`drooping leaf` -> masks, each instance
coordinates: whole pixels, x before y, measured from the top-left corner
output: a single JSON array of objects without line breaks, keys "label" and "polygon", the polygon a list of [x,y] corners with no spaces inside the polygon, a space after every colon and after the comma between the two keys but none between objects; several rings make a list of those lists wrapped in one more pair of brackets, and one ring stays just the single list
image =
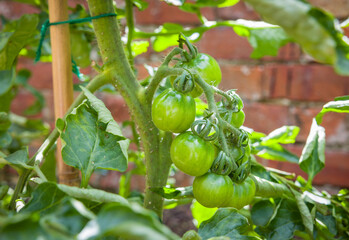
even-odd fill
[{"label": "drooping leaf", "polygon": [[265,227],[258,226],[255,230],[257,233],[269,240],[289,240],[294,236],[294,232],[297,230],[303,231],[304,227],[302,223],[302,219],[298,210],[297,205],[294,201],[290,200],[283,199],[273,220]]},{"label": "drooping leaf", "polygon": [[89,105],[85,102],[83,103],[70,114],[66,117],[66,129],[61,135],[63,142],[62,155],[65,163],[81,170],[82,176],[82,186],[86,187],[89,179],[92,173],[95,169],[107,169],[112,170],[125,171],[127,167],[127,150],[129,141],[124,138],[119,127],[104,104],[85,89],[83,89],[88,99]]},{"label": "drooping leaf", "polygon": [[254,49],[251,54],[251,58],[260,58],[267,55],[272,56],[276,56],[280,47],[291,41],[290,37],[280,27],[263,22],[255,21],[251,21],[240,19],[236,21],[237,24],[233,28],[236,34],[243,37],[247,37],[249,42]]},{"label": "drooping leaf", "polygon": [[19,150],[11,154],[6,157],[5,158],[8,164],[15,168],[20,173],[25,169],[31,169],[32,167],[27,164],[29,160],[28,152],[28,148],[24,148],[26,149]]},{"label": "drooping leaf", "polygon": [[193,218],[194,218],[194,223],[197,228],[199,228],[200,224],[204,221],[208,220],[209,219],[215,214],[218,209],[219,208],[208,208],[201,205],[198,201],[194,201],[191,206],[191,210]]},{"label": "drooping leaf", "polygon": [[34,14],[27,14],[22,16],[19,20],[11,24],[15,27],[12,29],[7,29],[5,25],[4,32],[11,32],[11,34],[6,33],[5,41],[1,41],[0,46],[0,70],[7,70],[11,68],[15,59],[19,53],[22,48],[29,42],[36,33],[36,29],[38,22],[38,16]]},{"label": "drooping leaf", "polygon": [[179,240],[180,238],[169,230],[168,228],[160,223],[153,213],[138,206],[139,205],[126,206],[113,203],[105,206],[102,209],[98,214],[96,219],[90,221],[82,231],[78,234],[78,239],[99,239],[108,237],[113,238],[120,237],[124,239],[153,240]]},{"label": "drooping leaf", "polygon": [[315,175],[321,171],[325,164],[325,129],[317,124],[316,120],[313,118],[312,126],[305,145],[302,152],[299,162],[300,168],[304,171],[309,175],[310,184]]},{"label": "drooping leaf", "polygon": [[90,54],[91,46],[88,41],[88,40],[83,32],[82,32],[77,29],[72,29],[70,36],[71,40],[71,45],[72,57],[78,66],[84,68],[84,67],[88,67],[90,64]]},{"label": "drooping leaf", "polygon": [[290,188],[293,193],[295,197],[297,206],[301,216],[303,224],[307,233],[311,237],[313,236],[314,226],[314,216],[313,218],[303,198],[302,194]]},{"label": "drooping leaf", "polygon": [[206,221],[202,222],[198,230],[199,235],[204,239],[208,239],[214,237],[226,236],[232,239],[240,240],[259,239],[259,238],[252,236],[247,236],[248,232],[252,230],[252,228],[249,224],[247,218],[237,212],[237,210],[233,208],[221,208],[216,211],[213,217]]},{"label": "drooping leaf", "polygon": [[259,151],[255,154],[258,156],[266,159],[273,160],[282,161],[286,161],[294,163],[298,163],[298,157],[284,148],[279,144],[275,143],[271,143],[273,144],[266,144],[266,146],[259,144],[254,145],[254,150]]},{"label": "drooping leaf", "polygon": [[336,43],[329,32],[323,27],[317,19],[311,16],[309,12],[312,8],[310,4],[308,4],[304,1],[298,0],[286,0],[281,3],[281,2],[266,0],[244,0],[248,3],[262,16],[265,21],[274,24],[281,26],[290,37],[291,37],[302,46],[304,50],[316,59],[321,62],[333,64],[336,58]]},{"label": "drooping leaf", "polygon": [[338,98],[333,101],[326,103],[320,113],[317,114],[316,118],[316,122],[320,125],[322,122],[323,117],[325,113],[330,112],[345,113],[349,113],[349,99],[346,99],[346,97],[340,97],[342,98]]},{"label": "drooping leaf", "polygon": [[272,217],[274,213],[275,206],[274,205],[271,201],[267,200],[262,200],[253,205],[253,206],[251,210],[251,218],[254,224],[258,226],[265,226],[268,224]]},{"label": "drooping leaf", "polygon": [[43,163],[40,168],[43,173],[46,177],[48,181],[55,182],[57,182],[56,175],[56,155],[55,157],[56,150],[55,152],[56,148],[54,147],[52,147],[47,154],[45,158],[45,162],[44,160]]},{"label": "drooping leaf", "polygon": [[269,132],[268,136],[262,138],[262,144],[277,143],[286,144],[295,143],[296,137],[298,134],[300,130],[300,128],[296,126],[283,126],[283,127],[276,129],[270,133]]},{"label": "drooping leaf", "polygon": [[110,193],[97,189],[84,189],[76,187],[69,186],[61,184],[56,184],[52,182],[46,182],[41,184],[33,191],[31,200],[21,211],[25,212],[44,211],[45,210],[53,207],[58,204],[64,197],[69,196],[78,199],[87,200],[91,202],[98,202],[103,203],[116,202],[123,205],[127,205],[128,204],[127,200],[120,196],[116,194]]},{"label": "drooping leaf", "polygon": [[151,191],[158,194],[167,199],[175,199],[184,198],[193,197],[192,187],[191,186],[189,187],[171,188],[166,187],[158,188],[151,188]]}]

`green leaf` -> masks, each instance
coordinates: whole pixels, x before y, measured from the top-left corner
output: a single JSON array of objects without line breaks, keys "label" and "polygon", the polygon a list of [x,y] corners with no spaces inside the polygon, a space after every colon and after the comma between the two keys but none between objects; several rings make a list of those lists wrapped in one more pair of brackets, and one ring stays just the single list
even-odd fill
[{"label": "green leaf", "polygon": [[324,114],[328,112],[347,113],[349,113],[349,98],[348,100],[349,96],[342,96],[344,97],[337,98],[333,101],[326,103],[320,113],[317,114],[316,118],[315,118],[317,123],[320,125],[322,122]]},{"label": "green leaf", "polygon": [[155,215],[150,211],[144,209],[137,205],[127,206],[113,203],[105,206],[102,209],[98,214],[96,219],[90,221],[78,236],[78,239],[100,239],[109,237],[112,238],[120,237],[124,239],[151,240],[176,240],[180,238],[169,230],[168,228],[160,223]]},{"label": "green leaf", "polygon": [[254,144],[254,150],[257,151],[256,155],[262,158],[269,159],[269,160],[286,161],[294,163],[298,163],[298,157],[284,148],[279,144],[275,143],[264,146],[263,145],[258,143],[259,144]]},{"label": "green leaf", "polygon": [[300,130],[300,128],[296,126],[283,126],[283,127],[276,129],[270,133],[269,132],[268,136],[262,138],[262,143],[263,145],[267,145],[271,143],[277,143],[286,144],[295,143],[296,139],[296,137],[298,134]]},{"label": "green leaf", "polygon": [[[36,33],[36,29],[38,22],[38,16],[34,14],[25,14],[18,20],[14,23],[12,23],[15,27],[11,31],[11,37],[10,34],[6,34],[6,40],[1,41],[0,48],[0,70],[6,70],[11,68],[15,59],[18,55],[21,49],[28,44]],[[4,30],[10,30],[5,28]]]},{"label": "green leaf", "polygon": [[120,204],[126,205],[128,204],[127,200],[120,196],[116,194],[106,192],[101,190],[95,189],[83,189],[76,187],[69,186],[61,184],[56,184],[52,182],[46,182],[41,184],[33,191],[31,201],[21,210],[24,212],[45,211],[44,210],[51,208],[59,203],[64,197],[69,196],[74,198],[87,200],[90,202],[99,202],[105,203],[116,202]]},{"label": "green leaf", "polygon": [[81,231],[88,221],[95,217],[95,215],[85,207],[83,203],[69,197],[65,197],[60,203],[48,211],[48,213],[41,217],[41,225],[43,228],[48,230],[48,232],[52,232],[52,230],[59,231],[72,238]]},{"label": "green leaf", "polygon": [[194,201],[191,206],[191,210],[193,218],[194,218],[194,223],[197,228],[199,228],[200,224],[205,221],[209,219],[215,214],[218,209],[219,208],[207,208],[201,205],[198,201]]},{"label": "green leaf", "polygon": [[216,212],[212,218],[206,221],[202,222],[198,230],[199,235],[204,239],[208,239],[212,237],[216,237],[225,236],[235,240],[254,239],[260,239],[253,236],[247,236],[248,232],[252,230],[252,228],[249,224],[247,218],[240,214],[239,214],[237,210],[232,208],[219,208]]},{"label": "green leaf", "polygon": [[46,177],[48,181],[55,182],[57,182],[56,175],[56,155],[55,157],[56,151],[56,147],[52,147],[47,154],[45,158],[45,162],[44,160],[43,163],[40,168],[42,172]]},{"label": "green leaf", "polygon": [[0,71],[0,95],[2,95],[9,91],[11,88],[14,82],[15,76],[15,69],[13,68],[10,70],[4,70]]},{"label": "green leaf", "polygon": [[302,223],[302,219],[298,210],[296,203],[293,201],[284,199],[281,203],[275,216],[271,222],[265,227],[258,226],[255,230],[256,232],[264,237],[269,240],[288,240],[293,237],[296,230],[304,231],[304,227]]},{"label": "green leaf", "polygon": [[149,46],[149,42],[147,41],[132,41],[131,45],[132,53],[133,56],[137,56],[143,53],[147,52]]},{"label": "green leaf", "polygon": [[313,118],[312,126],[305,145],[302,152],[299,162],[300,168],[304,171],[309,175],[309,183],[311,183],[315,175],[321,171],[325,164],[325,129],[317,124],[316,120]]},{"label": "green leaf", "polygon": [[33,191],[31,200],[28,203],[21,211],[22,212],[32,212],[39,211],[41,212],[50,208],[54,206],[60,202],[66,195],[64,192],[59,189],[55,183],[46,182],[41,184]]},{"label": "green leaf", "polygon": [[142,11],[148,8],[148,4],[149,6],[148,2],[147,2],[143,0],[132,0],[133,4],[141,11]]},{"label": "green leaf", "polygon": [[190,187],[169,188],[167,187],[152,187],[151,190],[152,191],[155,193],[156,193],[167,199],[177,199],[184,198],[193,197],[192,186],[188,186]]},{"label": "green leaf", "polygon": [[11,154],[6,157],[5,158],[8,164],[15,168],[20,173],[25,169],[32,169],[32,167],[27,164],[29,162],[28,149],[29,148],[24,148],[26,149],[19,150]]},{"label": "green leaf", "polygon": [[267,200],[262,200],[253,205],[253,206],[251,210],[251,218],[254,224],[258,226],[266,226],[272,218],[274,211],[275,206],[274,205],[271,201]]},{"label": "green leaf", "polygon": [[88,41],[84,33],[80,31],[77,29],[72,29],[70,36],[71,40],[71,52],[73,60],[75,61],[77,65],[83,68],[86,67],[90,66],[90,57],[91,45]]},{"label": "green leaf", "polygon": [[127,150],[129,143],[122,135],[121,130],[104,104],[92,94],[85,89],[83,90],[88,99],[89,105],[85,101],[70,114],[66,118],[66,130],[61,135],[63,143],[62,154],[64,162],[69,165],[77,168],[81,170],[82,178],[82,186],[86,187],[89,179],[92,173],[95,169],[107,169],[112,170],[125,171],[127,167]]},{"label": "green leaf", "polygon": [[293,193],[295,197],[297,206],[301,216],[303,224],[307,233],[311,237],[313,236],[314,226],[314,219],[311,214],[305,202],[304,201],[302,194],[290,188]]},{"label": "green leaf", "polygon": [[5,93],[1,95],[0,96],[0,103],[1,101],[0,108],[0,112],[7,112],[7,114],[10,110],[11,103],[13,98],[15,97],[16,93],[14,89],[12,88]]},{"label": "green leaf", "polygon": [[320,21],[309,14],[312,6],[304,1],[300,0],[284,0],[281,5],[279,1],[262,0],[244,0],[248,3],[262,16],[265,21],[274,24],[281,26],[289,36],[302,46],[303,49],[318,61],[325,63],[334,64],[336,60],[336,42],[331,35],[322,25]]},{"label": "green leaf", "polygon": [[80,199],[84,199],[96,202],[110,203],[111,202],[127,205],[128,203],[126,199],[116,194],[111,193],[103,191],[104,190],[94,189],[84,189],[76,187],[69,186],[61,184],[58,184],[57,187],[62,191],[68,195],[75,198]]},{"label": "green leaf", "polygon": [[260,21],[251,21],[240,19],[236,21],[237,24],[233,28],[236,34],[243,37],[247,37],[249,42],[254,49],[251,54],[251,58],[260,58],[267,55],[272,56],[276,56],[280,47],[284,46],[287,43],[291,41],[290,37],[287,35],[283,29],[277,26],[273,25]]},{"label": "green leaf", "polygon": [[173,32],[174,33],[170,35],[160,36],[151,39],[152,43],[153,49],[158,52],[164,51],[166,49],[171,46],[174,46],[178,44],[178,34],[183,31],[183,26],[179,24],[167,23],[165,23],[156,30],[156,32],[163,33]]},{"label": "green leaf", "polygon": [[8,147],[11,143],[12,142],[12,138],[9,132],[3,131],[1,131],[0,134],[0,149],[4,149]]}]

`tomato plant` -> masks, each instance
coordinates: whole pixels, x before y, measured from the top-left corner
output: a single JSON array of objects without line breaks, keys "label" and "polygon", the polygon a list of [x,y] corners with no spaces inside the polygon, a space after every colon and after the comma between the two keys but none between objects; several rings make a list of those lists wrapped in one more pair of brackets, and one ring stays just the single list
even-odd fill
[{"label": "tomato plant", "polygon": [[[207,21],[201,8],[234,6],[238,1],[231,0],[211,1],[163,1],[198,17],[198,24],[189,28],[173,23],[165,23],[153,31],[144,31],[136,28],[134,10],[144,11],[149,4],[142,0],[125,0],[125,6],[116,6],[112,0],[88,0],[88,10],[81,5],[69,8],[69,17],[67,21],[54,22],[52,16],[68,9],[66,1],[58,1],[66,4],[58,11],[49,7],[45,1],[17,0],[35,7],[37,13],[27,14],[16,20],[2,18],[0,58],[0,167],[11,166],[19,175],[17,183],[0,183],[0,239],[181,239],[161,222],[164,209],[193,203],[191,208],[198,229],[185,234],[185,239],[210,239],[214,238],[241,239],[348,239],[349,190],[344,189],[333,195],[318,191],[312,184],[315,176],[325,167],[325,130],[321,125],[326,112],[349,113],[349,96],[340,97],[324,105],[320,113],[315,117],[302,153],[298,158],[283,145],[295,143],[300,128],[286,125],[267,134],[257,132],[245,126],[244,104],[238,89],[220,89],[218,85],[223,79],[219,62],[193,45],[210,29],[226,27],[248,40],[253,48],[251,58],[277,54],[279,48],[289,42],[296,42],[317,61],[332,65],[337,73],[348,75],[349,47],[341,29],[348,26],[347,22],[340,24],[332,15],[301,0],[286,0],[281,2],[266,0],[245,0],[268,22],[243,20]],[[24,89],[33,95],[34,103],[25,110],[26,115],[39,114],[45,104],[45,95],[30,85],[30,70],[17,70],[23,63],[23,57],[33,58],[36,48],[39,60],[56,62],[58,58],[51,54],[49,38],[45,38],[45,28],[61,25],[68,26],[68,21],[71,26],[72,51],[64,54],[72,57],[73,71],[81,81],[76,88],[80,93],[62,118],[56,119],[55,128],[49,134],[49,125],[40,120],[11,113],[12,100]],[[111,93],[123,97],[132,118],[119,126],[102,100],[93,94],[98,91]],[[136,56],[147,51],[150,44],[156,52],[172,47],[157,67],[145,66],[150,75],[144,79],[138,79]],[[118,195],[93,187],[91,177],[96,170],[103,171],[110,170],[120,172]],[[264,167],[259,158],[295,163],[308,175],[307,180],[291,173]],[[195,177],[192,185],[177,187],[172,176],[180,171]],[[145,192],[132,192],[131,181],[134,175],[145,176]],[[62,165],[80,172],[81,187],[64,185],[74,178],[72,172],[62,172]],[[82,74],[78,68],[90,65],[97,71],[96,77]],[[37,150],[27,145],[42,135],[46,138]],[[55,150],[63,161],[55,157]]]}]

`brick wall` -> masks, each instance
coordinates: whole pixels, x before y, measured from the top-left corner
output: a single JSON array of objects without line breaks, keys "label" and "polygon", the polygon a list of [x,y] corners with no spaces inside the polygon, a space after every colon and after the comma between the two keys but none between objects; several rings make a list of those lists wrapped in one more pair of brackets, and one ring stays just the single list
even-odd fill
[{"label": "brick wall", "polygon": [[[217,59],[221,67],[223,78],[220,88],[226,90],[235,88],[244,100],[246,117],[245,125],[258,131],[268,133],[276,128],[286,125],[298,125],[301,129],[296,144],[289,149],[300,155],[309,132],[312,119],[321,109],[324,104],[337,96],[349,94],[349,77],[337,76],[331,67],[310,62],[308,57],[304,55],[296,44],[288,44],[281,49],[277,57],[267,57],[257,60],[253,60],[249,58],[252,49],[246,39],[238,36],[230,28],[222,27],[207,31],[197,45],[200,52],[208,53]],[[314,179],[317,184],[331,184],[349,187],[349,182],[346,177],[349,173],[349,118],[347,114],[331,114],[325,115],[323,125],[326,129],[327,138],[326,157],[326,168]],[[169,6],[162,1],[148,0],[149,8],[142,12],[135,11],[136,21],[136,26],[141,29],[153,29],[165,22],[179,23],[185,26],[197,26],[199,22],[194,14],[182,12],[175,7]],[[43,92],[48,104],[40,116],[53,124],[51,72],[50,63],[39,63],[34,66],[32,60],[21,59],[18,68],[28,68],[32,70],[32,76],[29,82]],[[259,20],[258,15],[241,1],[234,7],[219,9],[208,8],[203,10],[203,14],[210,20],[219,20],[244,18],[252,20]],[[129,118],[128,110],[122,98],[104,94],[99,94],[113,114],[116,120],[120,122]],[[330,11],[339,18],[346,18],[349,13],[349,6],[348,1],[340,0],[327,1],[319,0],[312,0],[311,2]],[[144,63],[154,66],[158,66],[164,54],[151,51],[136,58],[136,65],[139,71],[139,78],[145,77]],[[0,4],[0,13],[9,16],[18,17],[23,13],[36,11],[17,3],[3,0]],[[118,173],[108,173],[107,177],[95,176],[93,180],[103,187],[112,189],[117,187]],[[13,102],[12,109],[15,113],[20,113],[33,101],[27,92],[21,92],[19,97]],[[262,161],[269,166],[274,167],[304,175],[297,165],[272,161]],[[191,179],[182,174],[178,177],[179,185],[186,185],[190,183]],[[144,188],[143,179],[138,177],[133,184],[135,188]],[[71,5],[77,2],[87,3],[80,1],[71,1]],[[89,69],[82,70],[87,73],[92,71]]]}]

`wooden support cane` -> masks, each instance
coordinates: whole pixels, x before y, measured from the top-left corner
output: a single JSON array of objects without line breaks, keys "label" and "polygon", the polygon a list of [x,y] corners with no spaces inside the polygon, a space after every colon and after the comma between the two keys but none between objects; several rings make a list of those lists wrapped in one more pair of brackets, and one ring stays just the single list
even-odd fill
[{"label": "wooden support cane", "polygon": [[[54,103],[55,119],[62,118],[72,103],[73,101],[73,92],[72,71],[71,58],[70,39],[69,24],[58,25],[50,26],[50,30],[52,54],[53,91],[54,99]],[[58,182],[72,186],[78,186],[80,183],[79,174],[78,170],[68,165],[64,164],[61,153],[61,142],[58,138],[57,145],[57,156]],[[68,7],[67,0],[49,0],[49,19],[51,23],[54,22],[64,21],[68,20]]]}]

